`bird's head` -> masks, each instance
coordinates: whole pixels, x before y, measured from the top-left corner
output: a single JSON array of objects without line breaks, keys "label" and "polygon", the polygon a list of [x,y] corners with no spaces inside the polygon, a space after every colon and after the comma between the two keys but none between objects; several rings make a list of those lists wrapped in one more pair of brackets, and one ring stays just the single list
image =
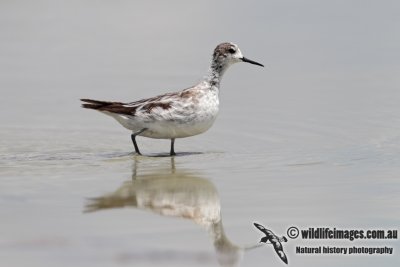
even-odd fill
[{"label": "bird's head", "polygon": [[267,243],[269,240],[270,239],[266,236],[262,238],[261,237],[260,243]]},{"label": "bird's head", "polygon": [[225,42],[218,45],[215,49],[213,55],[213,63],[220,68],[225,68],[235,63],[240,62],[246,62],[252,64],[253,64],[264,67],[263,65],[257,62],[245,58],[237,45],[229,42]]}]

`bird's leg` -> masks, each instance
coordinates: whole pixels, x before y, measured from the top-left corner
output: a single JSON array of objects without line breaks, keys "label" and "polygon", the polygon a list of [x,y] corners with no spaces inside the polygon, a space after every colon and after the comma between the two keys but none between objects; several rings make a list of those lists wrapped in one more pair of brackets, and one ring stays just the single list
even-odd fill
[{"label": "bird's leg", "polygon": [[141,154],[135,139],[136,138],[136,134],[132,134],[131,137],[131,139],[133,143],[135,150],[135,151],[138,155],[142,155]]},{"label": "bird's leg", "polygon": [[146,128],[144,128],[134,133],[132,133],[131,138],[132,141],[135,149],[135,152],[139,155],[141,155],[140,151],[136,142],[136,136],[140,134],[146,130],[148,129]]},{"label": "bird's leg", "polygon": [[174,150],[174,146],[175,138],[172,138],[171,141],[170,157],[171,156],[177,155],[176,154]]}]

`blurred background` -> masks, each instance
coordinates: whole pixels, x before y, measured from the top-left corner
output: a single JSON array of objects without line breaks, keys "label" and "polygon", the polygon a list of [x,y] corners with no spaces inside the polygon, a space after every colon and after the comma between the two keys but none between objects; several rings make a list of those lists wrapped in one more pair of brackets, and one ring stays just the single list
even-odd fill
[{"label": "blurred background", "polygon": [[[286,235],[287,228],[293,225],[304,228],[322,226],[363,229],[391,229],[399,226],[400,160],[400,4],[396,1],[288,1],[284,0],[252,1],[17,1],[0,1],[0,91],[1,95],[0,130],[0,264],[6,266],[42,266],[47,263],[62,266],[283,266],[270,246],[248,250],[243,248],[257,243],[262,235],[252,225],[255,220],[280,235]],[[129,132],[112,119],[97,112],[80,108],[79,98],[88,98],[129,102],[194,85],[205,75],[215,46],[226,41],[237,43],[244,55],[267,66],[262,68],[247,64],[236,64],[227,71],[221,85],[219,118],[206,134],[176,141],[177,158],[152,157],[169,151],[169,141],[137,138],[144,157],[134,156]],[[298,266],[352,266],[399,265],[400,257],[391,255],[369,256],[303,256],[295,253],[296,246],[387,246],[399,249],[398,241],[368,241],[346,242],[290,240],[283,246],[290,262]]]}]

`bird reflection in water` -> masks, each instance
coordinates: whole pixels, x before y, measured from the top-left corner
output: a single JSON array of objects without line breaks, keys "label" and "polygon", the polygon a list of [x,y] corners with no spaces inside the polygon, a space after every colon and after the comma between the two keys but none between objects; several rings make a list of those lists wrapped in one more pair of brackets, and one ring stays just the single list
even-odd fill
[{"label": "bird reflection in water", "polygon": [[218,193],[216,188],[209,180],[187,171],[179,171],[175,169],[174,157],[171,158],[171,167],[169,171],[164,170],[144,175],[137,175],[138,157],[135,157],[132,179],[123,183],[115,192],[99,197],[90,199],[86,206],[86,212],[92,212],[111,208],[132,207],[153,212],[165,216],[179,217],[191,220],[206,229],[212,239],[218,261],[221,266],[238,266],[243,257],[244,252],[260,246],[259,243],[253,246],[243,247],[234,244],[227,237],[224,231],[221,216],[221,207]]}]

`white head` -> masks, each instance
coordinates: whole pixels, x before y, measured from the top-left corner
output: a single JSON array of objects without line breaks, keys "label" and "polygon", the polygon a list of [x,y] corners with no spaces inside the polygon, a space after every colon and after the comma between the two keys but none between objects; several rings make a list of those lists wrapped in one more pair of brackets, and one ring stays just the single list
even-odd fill
[{"label": "white head", "polygon": [[237,45],[232,43],[226,42],[227,43],[222,43],[217,46],[214,51],[213,56],[212,63],[216,65],[214,66],[220,68],[225,69],[231,65],[238,62],[246,62],[264,67],[263,65],[254,61],[245,58]]},{"label": "white head", "polygon": [[253,64],[264,67],[263,65],[254,61],[248,59],[243,56],[238,46],[232,43],[226,42],[227,43],[222,43],[218,45],[215,49],[212,57],[211,66],[208,74],[206,78],[211,84],[219,84],[220,81],[224,73],[228,68],[230,66],[235,63],[240,62],[245,62]]}]

